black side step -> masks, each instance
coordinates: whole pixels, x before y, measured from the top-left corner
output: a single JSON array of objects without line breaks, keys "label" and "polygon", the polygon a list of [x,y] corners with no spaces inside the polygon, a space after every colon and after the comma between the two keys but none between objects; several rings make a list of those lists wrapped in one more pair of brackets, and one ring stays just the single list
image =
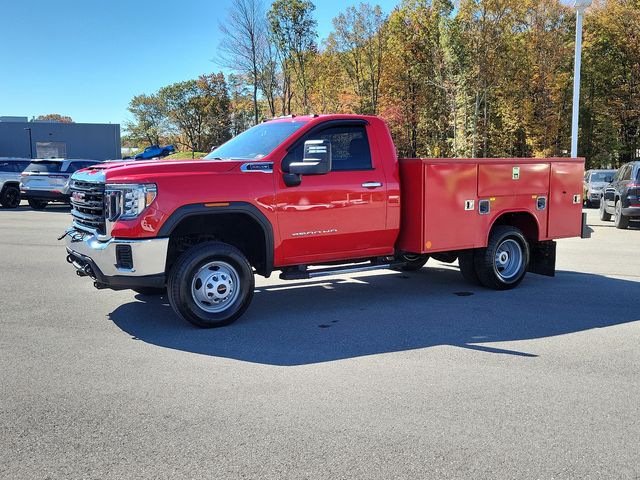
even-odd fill
[{"label": "black side step", "polygon": [[308,270],[305,266],[301,269],[293,268],[282,271],[279,278],[283,280],[297,280],[310,279],[341,274],[350,273],[362,272],[381,269],[389,269],[404,266],[404,262],[394,262],[370,262],[365,264],[355,265],[346,265],[338,267],[321,268],[312,270]]}]

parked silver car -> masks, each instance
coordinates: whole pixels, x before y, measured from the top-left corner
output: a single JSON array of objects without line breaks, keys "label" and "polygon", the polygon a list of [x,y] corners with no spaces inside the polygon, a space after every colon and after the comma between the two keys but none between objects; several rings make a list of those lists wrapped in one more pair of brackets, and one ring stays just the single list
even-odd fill
[{"label": "parked silver car", "polygon": [[32,161],[22,173],[20,181],[20,190],[23,199],[27,199],[30,206],[38,210],[44,209],[50,202],[58,202],[69,203],[70,191],[70,177],[76,171],[102,162],[93,160],[75,159],[37,159]]},{"label": "parked silver car", "polygon": [[594,170],[588,170],[585,174],[583,185],[583,200],[586,207],[598,206],[600,202],[600,198],[603,190],[612,180],[617,170]]},{"label": "parked silver car", "polygon": [[19,186],[21,173],[30,163],[30,159],[18,158],[3,158],[0,158],[0,205],[5,208],[15,208],[19,206],[20,202],[20,190]]}]

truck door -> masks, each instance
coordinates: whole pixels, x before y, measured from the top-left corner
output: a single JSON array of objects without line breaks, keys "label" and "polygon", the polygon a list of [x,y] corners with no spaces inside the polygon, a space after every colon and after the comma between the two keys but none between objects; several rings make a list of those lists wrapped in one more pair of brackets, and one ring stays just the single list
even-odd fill
[{"label": "truck door", "polygon": [[386,233],[387,187],[379,153],[368,140],[366,122],[332,123],[325,128],[307,134],[290,150],[281,163],[281,172],[287,172],[289,163],[302,161],[304,140],[327,140],[331,142],[333,164],[331,172],[324,175],[303,175],[301,185],[290,187],[286,186],[280,174],[276,196],[277,217],[286,264],[301,264],[388,254],[392,252],[393,242]]}]

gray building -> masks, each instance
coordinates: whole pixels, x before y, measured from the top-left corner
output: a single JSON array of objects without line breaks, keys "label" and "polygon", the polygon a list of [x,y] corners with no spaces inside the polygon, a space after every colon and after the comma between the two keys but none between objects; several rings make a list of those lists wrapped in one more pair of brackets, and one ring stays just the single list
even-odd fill
[{"label": "gray building", "polygon": [[0,117],[0,157],[43,158],[72,158],[98,160],[116,159],[121,158],[120,148],[121,144],[119,124],[62,123],[51,121],[28,121],[27,117]]}]

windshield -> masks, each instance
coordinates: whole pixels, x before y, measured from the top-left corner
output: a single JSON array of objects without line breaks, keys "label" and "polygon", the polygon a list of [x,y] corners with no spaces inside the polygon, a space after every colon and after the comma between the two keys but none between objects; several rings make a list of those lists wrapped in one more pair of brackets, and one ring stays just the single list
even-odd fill
[{"label": "windshield", "polygon": [[214,150],[205,157],[205,159],[224,159],[257,160],[266,156],[270,153],[279,145],[299,129],[307,122],[291,122],[268,122],[257,125],[245,131]]},{"label": "windshield", "polygon": [[611,177],[615,174],[614,173],[613,171],[604,171],[600,172],[593,172],[590,179],[591,182],[606,182],[606,177]]}]

